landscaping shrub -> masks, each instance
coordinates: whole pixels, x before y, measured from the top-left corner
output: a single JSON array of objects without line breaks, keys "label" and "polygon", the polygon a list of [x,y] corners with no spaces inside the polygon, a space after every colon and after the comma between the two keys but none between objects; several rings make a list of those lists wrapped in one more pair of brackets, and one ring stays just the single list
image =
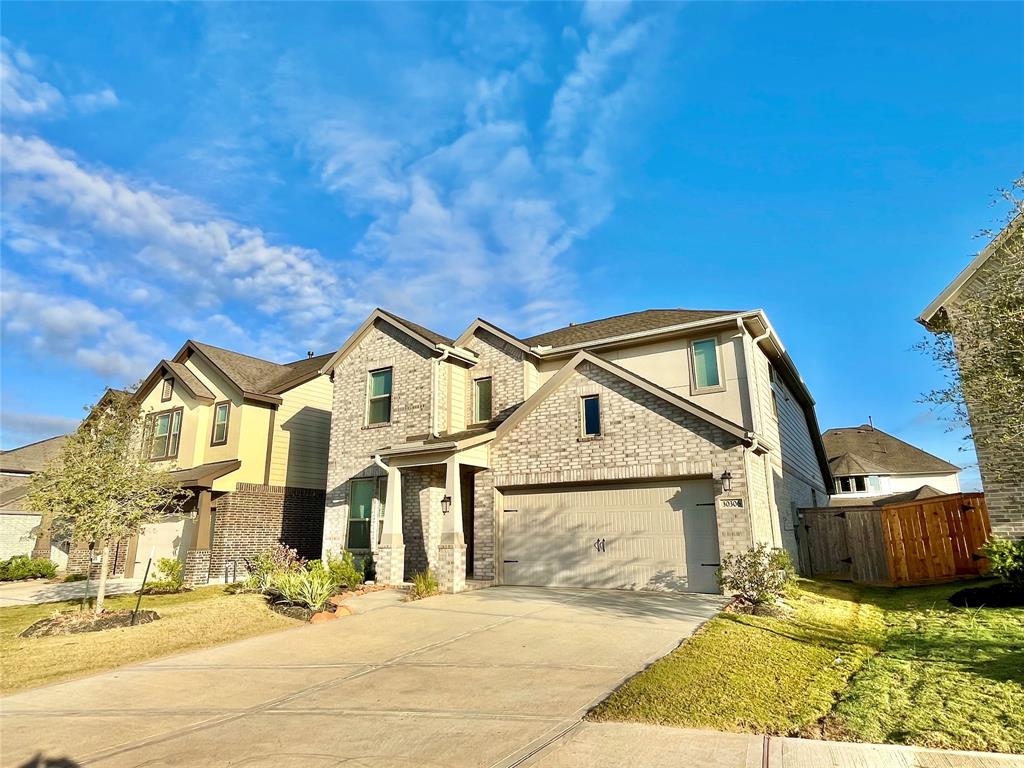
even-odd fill
[{"label": "landscaping shrub", "polygon": [[353,589],[363,584],[364,576],[361,565],[357,565],[351,552],[346,550],[339,556],[328,554],[326,562],[323,567],[329,572],[336,589]]},{"label": "landscaping shrub", "polygon": [[773,549],[763,543],[749,548],[742,554],[727,554],[721,558],[721,564],[716,572],[716,576],[721,586],[728,591],[735,592],[742,600],[755,606],[772,604],[783,595],[786,587],[792,580],[796,572],[791,559],[786,551],[781,549]]},{"label": "landscaping shrub", "polygon": [[988,560],[988,570],[990,574],[999,577],[1013,585],[1015,589],[1024,590],[1024,540],[1012,540],[1001,538],[993,538],[982,547],[982,552]]},{"label": "landscaping shrub", "polygon": [[155,578],[147,582],[145,588],[145,594],[170,594],[180,592],[184,589],[183,563],[176,558],[160,558],[157,562]]},{"label": "landscaping shrub", "polygon": [[42,558],[33,558],[23,555],[19,555],[0,562],[0,581],[13,581],[38,578],[53,578],[56,574],[56,565],[48,559]]},{"label": "landscaping shrub", "polygon": [[272,599],[294,605],[305,607],[315,612],[323,610],[329,599],[335,592],[335,586],[330,572],[318,561],[314,561],[310,568],[298,570],[280,570],[271,575],[266,592]]},{"label": "landscaping shrub", "polygon": [[269,550],[258,554],[252,558],[246,558],[246,564],[248,575],[244,585],[248,590],[266,593],[273,577],[280,572],[296,572],[304,569],[306,564],[305,560],[299,557],[297,551],[282,544],[277,544]]},{"label": "landscaping shrub", "polygon": [[437,580],[431,569],[427,569],[414,574],[411,589],[408,596],[408,600],[418,600],[438,593],[439,589]]}]

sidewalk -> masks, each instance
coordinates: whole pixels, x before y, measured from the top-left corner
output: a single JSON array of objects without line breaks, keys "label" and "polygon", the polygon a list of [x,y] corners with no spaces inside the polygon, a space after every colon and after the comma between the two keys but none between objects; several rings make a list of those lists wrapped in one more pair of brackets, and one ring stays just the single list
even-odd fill
[{"label": "sidewalk", "polygon": [[633,724],[581,722],[516,766],[540,768],[619,768],[624,765],[648,768],[822,768],[1024,768],[1024,757],[989,753],[948,751],[899,746],[845,743]]},{"label": "sidewalk", "polygon": [[[51,583],[44,580],[29,581],[0,584],[0,608],[5,607],[74,600],[79,600],[85,595],[86,581],[63,583]],[[106,595],[111,596],[135,591],[141,586],[141,579],[108,579],[106,589]],[[89,595],[95,596],[97,580],[89,582]]]}]

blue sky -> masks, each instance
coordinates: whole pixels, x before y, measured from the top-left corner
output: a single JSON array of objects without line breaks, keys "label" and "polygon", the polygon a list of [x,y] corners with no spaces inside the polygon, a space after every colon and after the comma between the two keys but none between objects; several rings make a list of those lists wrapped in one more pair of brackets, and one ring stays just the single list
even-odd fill
[{"label": "blue sky", "polygon": [[282,361],[336,348],[376,304],[453,335],[479,315],[521,334],[646,307],[765,308],[812,389],[823,429],[867,420],[961,465],[973,460],[917,398],[938,381],[930,363],[910,348],[924,333],[912,319],[982,245],[974,236],[999,218],[992,196],[1024,169],[1024,4],[473,4],[9,4],[3,8],[2,445],[6,448],[67,429],[104,387],[135,382],[190,337]]}]

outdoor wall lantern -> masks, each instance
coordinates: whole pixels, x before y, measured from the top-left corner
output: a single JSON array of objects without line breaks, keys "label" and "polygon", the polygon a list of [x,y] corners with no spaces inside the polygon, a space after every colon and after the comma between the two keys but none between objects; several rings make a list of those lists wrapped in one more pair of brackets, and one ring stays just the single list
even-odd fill
[{"label": "outdoor wall lantern", "polygon": [[731,484],[732,476],[730,470],[725,470],[720,478],[722,485],[722,489],[723,493],[730,493],[732,490]]},{"label": "outdoor wall lantern", "polygon": [[442,513],[445,515],[449,513],[451,506],[452,500],[450,496],[446,495],[441,499],[441,505]]}]

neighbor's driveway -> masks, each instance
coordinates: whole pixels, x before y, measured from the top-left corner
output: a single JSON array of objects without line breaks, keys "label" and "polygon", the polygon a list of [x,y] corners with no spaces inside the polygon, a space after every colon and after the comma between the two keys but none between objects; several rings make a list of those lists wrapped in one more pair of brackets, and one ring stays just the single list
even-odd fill
[{"label": "neighbor's driveway", "polygon": [[393,593],[373,593],[352,603],[358,614],[323,625],[301,627],[14,695],[0,700],[0,745],[4,765],[17,765],[38,753],[101,766],[232,766],[286,768],[302,766],[508,766],[533,753],[574,725],[590,706],[647,663],[667,653],[721,607],[724,599],[708,596],[507,587],[438,597],[414,603],[398,603]]},{"label": "neighbor's driveway", "polygon": [[[83,581],[63,583],[40,580],[7,583],[0,585],[0,607],[5,607],[62,601],[81,600],[86,594],[87,585],[89,596],[95,598],[98,580],[94,579],[89,582]],[[142,579],[111,579],[107,582],[105,594],[110,596],[136,591],[141,585]]]}]

